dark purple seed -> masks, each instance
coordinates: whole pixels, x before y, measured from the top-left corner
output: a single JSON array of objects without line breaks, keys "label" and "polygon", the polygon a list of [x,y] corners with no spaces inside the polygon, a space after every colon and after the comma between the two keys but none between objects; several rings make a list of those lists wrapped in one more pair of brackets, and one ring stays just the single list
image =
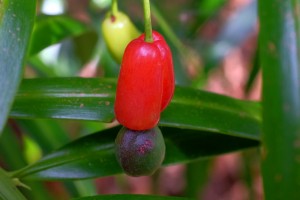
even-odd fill
[{"label": "dark purple seed", "polygon": [[165,145],[163,137],[161,132],[159,128],[155,127],[151,129],[143,131],[136,131],[125,128],[127,127],[123,127],[119,132],[115,141],[116,155],[118,161],[125,173],[131,176],[141,176],[152,175],[161,165],[165,155]]}]

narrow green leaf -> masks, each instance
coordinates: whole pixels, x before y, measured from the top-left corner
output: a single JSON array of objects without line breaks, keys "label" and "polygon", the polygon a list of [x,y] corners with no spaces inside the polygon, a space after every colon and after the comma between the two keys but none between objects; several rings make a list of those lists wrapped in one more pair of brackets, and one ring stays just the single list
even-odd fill
[{"label": "narrow green leaf", "polygon": [[83,65],[93,59],[92,58],[93,54],[97,54],[99,56],[98,52],[95,52],[95,47],[97,47],[97,45],[98,35],[96,31],[86,31],[86,32],[74,38],[74,50],[77,56],[80,60]]},{"label": "narrow green leaf", "polygon": [[[177,87],[174,97],[170,105],[162,114],[160,123],[167,147],[167,152],[164,165],[186,162],[197,159],[220,154],[259,145],[260,126],[259,103],[243,101],[220,95],[183,87]],[[33,118],[37,117],[94,120],[109,122],[114,118],[113,108],[115,89],[115,79],[110,79],[57,78],[53,79],[38,79],[24,80],[16,99],[11,116]],[[122,172],[116,161],[114,153],[114,140],[119,129],[118,127],[82,138],[45,157],[39,162],[18,172],[17,177],[33,179],[78,179],[114,175]]]},{"label": "narrow green leaf", "polygon": [[114,116],[113,109],[113,105],[115,89],[115,81],[110,79],[94,79],[72,78],[55,78],[53,79],[32,79],[23,81],[22,85],[15,101],[14,107],[11,113],[11,116],[22,118],[48,118],[69,119],[92,120],[97,120],[105,122],[111,122]]},{"label": "narrow green leaf", "polygon": [[83,180],[73,181],[74,186],[79,194],[75,196],[86,196],[97,195],[97,185],[96,185],[94,180],[93,179],[89,179],[87,180]]},{"label": "narrow green leaf", "polygon": [[59,147],[60,147],[70,141],[70,139],[68,133],[63,127],[57,120],[40,120],[36,119],[38,120],[16,120],[16,122],[22,131],[24,133],[31,137],[33,139],[38,143],[44,154],[51,152]]},{"label": "narrow green leaf", "polygon": [[[23,151],[24,149],[21,143],[20,138],[16,138],[19,137],[11,130],[10,126],[6,126],[4,130],[3,129],[3,133],[0,137],[0,162],[6,164],[4,164],[7,169],[12,170],[20,169],[20,167],[23,167],[27,165],[23,155]],[[25,184],[31,188],[31,191],[26,189],[22,191],[24,195],[25,196],[29,199],[37,199],[50,200],[49,193],[49,192],[45,186],[39,182],[29,182],[27,181],[23,183]],[[14,198],[13,199],[11,195],[9,200],[14,200],[17,198]],[[0,176],[0,182],[5,179]],[[1,193],[6,193],[4,192],[0,190],[0,194]],[[1,198],[1,194],[0,195],[0,200],[5,200]],[[8,185],[8,184],[3,182],[3,184]]]},{"label": "narrow green leaf", "polygon": [[64,16],[41,16],[35,24],[29,51],[29,55],[31,56],[39,52],[45,48],[53,44],[57,43],[66,38],[80,35],[85,32],[89,31],[89,27],[81,22],[71,18]]},{"label": "narrow green leaf", "polygon": [[180,64],[182,61],[182,59],[186,59],[186,57],[188,50],[184,45],[181,40],[177,37],[174,31],[158,8],[156,8],[155,4],[151,3],[151,12],[155,18],[157,23],[160,27],[167,40],[169,41],[170,47],[172,49],[174,62],[174,68],[176,79],[176,81],[180,84],[187,85],[189,82],[187,74],[183,69],[181,65]]},{"label": "narrow green leaf", "polygon": [[27,47],[28,43],[31,33],[33,25],[35,14],[35,0],[30,1],[10,0],[4,0],[0,5],[1,6],[0,11],[2,18],[0,24],[0,83],[1,87],[0,106],[0,134],[2,131],[5,123],[15,95],[22,77],[22,69],[24,62]]},{"label": "narrow green leaf", "polygon": [[203,192],[204,191],[210,177],[210,171],[212,167],[213,159],[209,159],[205,160],[200,160],[196,162],[189,163],[186,167],[186,181],[185,196],[196,198],[200,196],[202,196]]},{"label": "narrow green leaf", "polygon": [[[2,163],[6,163],[3,165],[7,168],[11,170],[16,170],[27,165],[27,164],[22,153],[21,152],[23,152],[23,148],[21,146],[20,138],[14,133],[12,127],[10,126],[6,126],[3,131],[2,135],[0,137],[0,162]],[[20,152],[20,153],[16,153],[16,152]]]},{"label": "narrow green leaf", "polygon": [[265,0],[259,2],[260,28],[260,54],[261,64],[263,71],[263,140],[262,163],[262,170],[264,186],[265,200],[300,199],[300,134],[300,50],[300,16],[299,14],[300,2],[295,0],[281,0],[279,1]]},{"label": "narrow green leaf", "polygon": [[178,86],[175,91],[175,94],[171,103],[161,116],[160,124],[164,126],[174,127],[197,130],[203,130],[225,134],[229,135],[257,140],[259,140],[260,130],[260,105],[256,102],[244,101],[235,99],[225,96],[185,87],[180,87]]},{"label": "narrow green leaf", "polygon": [[145,195],[141,195],[121,194],[118,194],[114,195],[103,195],[87,197],[83,197],[74,199],[75,200],[191,200],[193,199],[182,197],[177,197],[163,196]]},{"label": "narrow green leaf", "polygon": [[[106,79],[94,78],[90,79],[76,78],[55,78],[51,79],[38,79],[24,80],[17,96],[10,116],[20,118],[54,118],[67,119],[96,120],[104,122],[111,122],[114,118],[114,112],[113,108],[116,83],[115,79]],[[175,94],[171,103],[167,109],[162,114],[160,124],[164,126],[174,127],[198,130],[203,130],[222,133],[238,137],[248,138],[258,140],[260,132],[260,108],[259,103],[239,100],[216,94],[179,86],[175,89]]]},{"label": "narrow green leaf", "polygon": [[0,26],[2,21],[4,11],[6,7],[7,3],[7,1],[0,1]]},{"label": "narrow green leaf", "polygon": [[259,51],[257,50],[254,57],[253,61],[252,68],[249,75],[244,89],[246,94],[250,94],[249,93],[251,90],[255,81],[257,78],[260,71],[259,55]]},{"label": "narrow green leaf", "polygon": [[[114,127],[79,139],[46,156],[37,163],[15,172],[14,176],[22,179],[45,180],[76,179],[83,179],[88,178],[108,176],[123,173],[115,158],[114,141],[120,127]],[[163,165],[167,165],[179,163],[189,162],[193,160],[200,159],[246,148],[258,146],[260,141],[224,135],[211,132],[165,127],[160,127],[164,136],[166,145],[166,156]]]},{"label": "narrow green leaf", "polygon": [[0,199],[3,200],[24,200],[26,199],[18,190],[15,186],[13,181],[12,180],[2,168],[0,168]]}]

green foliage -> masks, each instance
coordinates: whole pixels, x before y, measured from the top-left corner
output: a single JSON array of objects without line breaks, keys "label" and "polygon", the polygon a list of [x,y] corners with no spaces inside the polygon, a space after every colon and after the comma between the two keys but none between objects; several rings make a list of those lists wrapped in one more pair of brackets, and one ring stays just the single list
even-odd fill
[{"label": "green foliage", "polygon": [[[23,179],[46,180],[81,179],[107,176],[120,174],[122,171],[115,158],[114,145],[114,141],[121,127],[114,127],[79,139],[74,141],[46,156],[36,163],[13,173],[15,177]],[[194,160],[201,159],[245,148],[258,146],[260,141],[239,137],[228,136],[210,132],[176,128],[165,127],[161,127],[165,139],[166,147],[166,156],[163,164],[166,165],[189,162]],[[214,146],[214,148],[209,147]]]},{"label": "green foliage", "polygon": [[[300,103],[300,95],[299,91],[300,85],[299,79],[300,75],[300,31],[299,27],[300,19],[299,14],[296,8],[300,6],[299,1],[286,1],[272,2],[272,9],[268,11],[265,10],[269,5],[270,1],[260,3],[261,30],[260,35],[260,52],[261,62],[263,69],[263,79],[264,83],[263,88],[263,128],[264,132],[263,137],[263,144],[262,170],[264,178],[264,185],[267,199],[300,199],[299,189],[300,185],[300,164],[299,160],[300,152],[299,146],[300,136]],[[271,34],[268,30],[272,30]],[[277,191],[275,195],[273,191]]]},{"label": "green foliage", "polygon": [[30,42],[29,55],[31,56],[36,54],[45,48],[49,46],[57,43],[69,37],[73,37],[81,35],[89,31],[89,27],[81,22],[65,16],[42,16],[37,19],[33,30],[31,44]]},{"label": "green foliage", "polygon": [[[13,101],[15,95],[22,77],[23,66],[25,61],[26,55],[26,51],[29,41],[34,21],[35,13],[35,1],[28,3],[23,1],[13,0],[11,1],[1,1],[0,8],[1,17],[0,36],[0,84],[2,88],[1,92],[0,105],[0,134],[2,131],[4,126]],[[28,20],[22,20],[26,18]]]},{"label": "green foliage", "polygon": [[16,187],[16,181],[15,183],[4,170],[0,168],[0,179],[1,177],[0,186],[0,198],[3,200],[9,200],[13,199],[18,200],[24,200],[26,199]]},{"label": "green foliage", "polygon": [[[292,0],[278,1],[252,1],[243,7],[236,10],[225,20],[221,23],[215,20],[227,3],[223,0],[191,0],[184,3],[152,2],[153,27],[164,35],[172,50],[177,84],[174,96],[169,106],[162,112],[159,124],[166,146],[165,158],[162,165],[187,164],[185,195],[196,198],[205,185],[211,169],[211,160],[218,155],[262,146],[261,161],[265,200],[282,199],[299,199],[300,175],[299,155],[300,103],[299,41],[300,35],[299,1]],[[85,18],[70,9],[70,14],[48,16],[42,13],[41,8],[36,6],[36,1],[0,0],[0,82],[1,88],[0,107],[0,199],[8,200],[13,199],[68,199],[74,197],[78,200],[101,199],[116,200],[121,199],[146,200],[150,199],[165,200],[189,200],[184,197],[121,194],[92,196],[97,194],[94,179],[110,176],[117,177],[119,185],[125,186],[121,175],[123,172],[115,156],[115,140],[120,128],[114,120],[114,108],[116,81],[120,67],[113,59],[104,43],[102,32],[98,29],[105,18],[108,9],[95,4],[83,5],[85,1],[78,1],[81,6],[85,7]],[[238,99],[202,90],[210,75],[219,65],[231,50],[244,44],[250,36],[255,34],[257,15],[256,11],[257,3],[260,25],[258,45],[250,62],[253,66],[245,83],[245,93],[249,94],[261,68],[263,72],[263,103]],[[119,1],[121,8],[139,29],[143,28],[141,14],[131,11],[138,8],[133,6],[138,4],[136,0]],[[217,33],[212,32],[209,39],[202,35],[201,28],[210,23],[219,23]],[[250,155],[246,154],[244,168],[251,169]],[[60,182],[59,186],[40,184],[50,180]],[[87,69],[94,72],[86,78],[73,77],[79,75],[84,75]],[[59,43],[58,51],[49,53],[49,47]],[[159,171],[151,177],[154,182],[160,175]],[[252,179],[248,177],[246,181],[250,188]],[[55,188],[63,188],[61,193],[55,192]],[[247,171],[245,176],[251,176],[251,172]],[[42,5],[45,1],[38,1],[38,5]],[[25,189],[28,185],[32,190]]]},{"label": "green foliage", "polygon": [[[55,78],[45,79],[32,79],[24,80],[16,97],[10,116],[18,118],[47,118],[70,119],[95,120],[105,122],[110,122],[114,119],[113,106],[116,83],[116,79],[76,78]],[[162,114],[160,124],[166,126],[177,127],[189,129],[204,130],[253,139],[259,138],[260,130],[260,105],[256,102],[244,101],[212,93],[185,87],[177,86],[172,102],[169,106]],[[221,121],[218,119],[226,119],[226,121]]]}]

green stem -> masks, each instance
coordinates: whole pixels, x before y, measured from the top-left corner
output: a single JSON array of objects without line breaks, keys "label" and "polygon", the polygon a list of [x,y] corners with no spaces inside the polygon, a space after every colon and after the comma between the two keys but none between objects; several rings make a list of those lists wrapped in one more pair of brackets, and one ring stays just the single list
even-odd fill
[{"label": "green stem", "polygon": [[145,41],[150,43],[153,42],[152,30],[151,17],[150,4],[150,0],[143,0],[144,12],[145,28]]},{"label": "green stem", "polygon": [[111,15],[114,16],[115,16],[115,15],[118,11],[118,4],[117,0],[112,0],[111,9]]}]

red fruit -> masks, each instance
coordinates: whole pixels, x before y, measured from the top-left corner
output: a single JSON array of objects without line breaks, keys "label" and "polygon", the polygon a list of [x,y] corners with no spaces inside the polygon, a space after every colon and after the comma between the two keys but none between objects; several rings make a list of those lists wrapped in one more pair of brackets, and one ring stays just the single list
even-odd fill
[{"label": "red fruit", "polygon": [[153,43],[144,42],[144,34],[129,43],[125,50],[121,66],[117,87],[115,107],[115,112],[117,120],[124,126],[133,130],[145,130],[153,128],[158,123],[160,116],[160,112],[166,108],[172,98],[174,90],[174,76],[172,58],[171,52],[163,37],[158,32],[153,32]]},{"label": "red fruit", "polygon": [[[168,45],[162,35],[155,31],[153,31],[153,39],[159,49],[164,61],[163,68],[163,93],[161,107],[161,111],[162,111],[167,107],[171,100],[172,99],[175,87],[175,81],[173,65],[172,54],[170,49]],[[145,34],[142,34],[139,38],[143,40],[145,39]]]}]

